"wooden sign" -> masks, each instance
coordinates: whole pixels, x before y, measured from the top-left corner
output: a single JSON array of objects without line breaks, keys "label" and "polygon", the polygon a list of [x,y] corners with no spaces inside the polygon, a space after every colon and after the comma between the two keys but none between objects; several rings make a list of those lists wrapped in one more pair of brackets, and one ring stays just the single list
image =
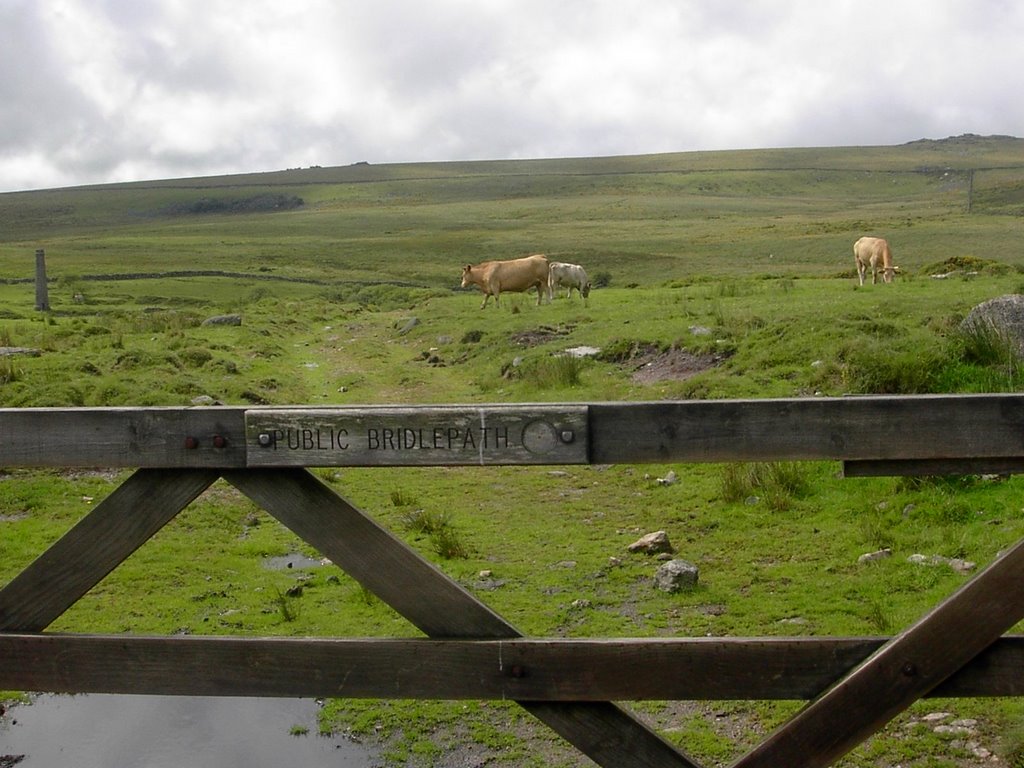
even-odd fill
[{"label": "wooden sign", "polygon": [[584,464],[589,462],[588,408],[584,405],[526,405],[504,406],[371,407],[299,409],[250,409],[246,413],[247,466],[408,466],[536,464]]}]

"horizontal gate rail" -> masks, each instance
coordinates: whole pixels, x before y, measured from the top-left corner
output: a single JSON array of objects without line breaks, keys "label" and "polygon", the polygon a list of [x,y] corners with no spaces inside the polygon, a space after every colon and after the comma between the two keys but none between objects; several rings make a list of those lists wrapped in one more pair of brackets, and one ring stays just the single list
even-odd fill
[{"label": "horizontal gate rail", "polygon": [[[681,638],[452,640],[448,639],[308,638],[152,637],[0,633],[0,689],[83,693],[407,699],[453,699],[567,701],[614,700],[811,700],[881,648],[889,638]],[[1024,636],[1004,636],[927,695],[942,697],[1024,696]]]},{"label": "horizontal gate rail", "polygon": [[982,472],[988,459],[996,471],[1024,471],[1024,394],[867,397],[537,405],[370,406],[271,408],[215,407],[171,408],[52,408],[0,409],[0,467],[75,467],[239,468],[277,466],[442,466],[461,465],[704,462],[775,460],[835,460],[876,463],[873,469],[901,473],[900,461],[930,462],[955,474],[959,460]]},{"label": "horizontal gate rail", "polygon": [[[137,470],[0,591],[0,688],[78,692],[514,700],[600,765],[627,768],[700,768],[694,761],[614,701],[700,699],[805,699],[811,702],[735,764],[734,768],[823,768],[925,696],[1024,696],[1024,636],[1002,636],[1024,618],[1024,541],[1012,547],[916,623],[893,638],[640,638],[580,640],[525,638],[500,615],[318,479],[306,468],[320,466],[415,467],[818,460],[843,461],[846,476],[1024,472],[1024,394],[820,398],[626,403],[492,404],[413,406],[0,409],[0,467],[105,467]],[[221,476],[374,593],[428,637],[411,639],[160,637],[53,634],[44,630]]]}]

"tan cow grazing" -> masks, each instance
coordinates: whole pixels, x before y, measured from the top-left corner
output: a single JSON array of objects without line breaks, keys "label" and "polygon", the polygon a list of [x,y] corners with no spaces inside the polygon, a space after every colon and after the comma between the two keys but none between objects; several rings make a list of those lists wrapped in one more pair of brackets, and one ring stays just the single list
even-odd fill
[{"label": "tan cow grazing", "polygon": [[549,299],[553,298],[559,286],[567,286],[566,298],[570,298],[574,287],[584,300],[588,297],[591,287],[590,281],[583,267],[579,265],[555,261],[549,264],[548,293]]},{"label": "tan cow grazing", "polygon": [[535,287],[538,293],[538,306],[542,303],[543,296],[547,289],[549,270],[549,262],[544,255],[536,254],[531,256],[510,260],[489,261],[474,265],[467,265],[463,268],[461,286],[465,288],[476,284],[485,295],[481,308],[485,308],[491,295],[495,297],[495,306],[499,305],[499,297],[502,292],[525,292]]},{"label": "tan cow grazing", "polygon": [[872,274],[872,284],[877,284],[877,275],[881,268],[884,283],[891,283],[895,272],[899,271],[899,268],[894,266],[890,247],[885,239],[865,236],[858,239],[854,244],[853,248],[860,286],[864,286],[866,271],[870,266]]}]

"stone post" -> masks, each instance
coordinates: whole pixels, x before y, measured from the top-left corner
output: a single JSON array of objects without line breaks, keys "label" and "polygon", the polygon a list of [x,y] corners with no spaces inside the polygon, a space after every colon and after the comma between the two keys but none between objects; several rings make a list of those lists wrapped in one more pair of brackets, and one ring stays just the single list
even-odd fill
[{"label": "stone post", "polygon": [[36,310],[41,311],[49,311],[50,307],[48,297],[48,290],[45,263],[45,255],[43,249],[37,249],[35,253],[36,259]]}]

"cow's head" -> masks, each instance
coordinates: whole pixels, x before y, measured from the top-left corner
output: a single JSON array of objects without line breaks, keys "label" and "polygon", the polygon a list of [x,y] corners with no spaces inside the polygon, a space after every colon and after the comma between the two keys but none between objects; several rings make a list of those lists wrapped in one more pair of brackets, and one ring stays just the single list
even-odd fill
[{"label": "cow's head", "polygon": [[462,271],[462,275],[461,284],[463,288],[470,286],[470,280],[469,280],[472,269],[472,264],[468,264],[463,267]]},{"label": "cow's head", "polygon": [[583,298],[588,298],[591,288],[591,284],[589,280],[586,280],[581,288],[580,292]]}]

